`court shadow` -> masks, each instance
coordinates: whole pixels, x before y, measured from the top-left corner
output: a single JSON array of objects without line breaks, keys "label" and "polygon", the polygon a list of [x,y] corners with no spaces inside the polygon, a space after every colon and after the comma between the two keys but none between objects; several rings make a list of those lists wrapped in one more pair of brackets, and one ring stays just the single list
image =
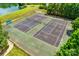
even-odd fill
[{"label": "court shadow", "polygon": [[67,30],[67,35],[70,36],[71,36],[71,35],[73,32],[73,30]]}]

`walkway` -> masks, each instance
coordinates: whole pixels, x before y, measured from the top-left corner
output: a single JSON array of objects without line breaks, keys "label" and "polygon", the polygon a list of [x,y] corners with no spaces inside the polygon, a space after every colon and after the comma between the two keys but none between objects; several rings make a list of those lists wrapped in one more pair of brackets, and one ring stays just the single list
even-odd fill
[{"label": "walkway", "polygon": [[8,43],[9,47],[6,52],[5,52],[3,56],[6,56],[12,49],[14,45],[11,41],[8,40]]}]

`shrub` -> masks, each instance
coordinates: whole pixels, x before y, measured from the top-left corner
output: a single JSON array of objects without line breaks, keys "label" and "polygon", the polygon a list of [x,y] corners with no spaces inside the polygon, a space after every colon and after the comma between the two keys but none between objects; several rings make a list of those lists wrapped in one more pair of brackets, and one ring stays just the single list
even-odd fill
[{"label": "shrub", "polygon": [[73,30],[77,30],[79,27],[79,17],[75,19],[72,23]]}]

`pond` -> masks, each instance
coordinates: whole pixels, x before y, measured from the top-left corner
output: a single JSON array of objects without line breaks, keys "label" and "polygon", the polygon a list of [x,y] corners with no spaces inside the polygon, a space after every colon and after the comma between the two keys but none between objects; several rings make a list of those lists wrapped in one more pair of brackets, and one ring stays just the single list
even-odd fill
[{"label": "pond", "polygon": [[0,15],[4,15],[15,11],[19,10],[19,7],[17,6],[10,6],[12,7],[4,8],[0,8]]}]

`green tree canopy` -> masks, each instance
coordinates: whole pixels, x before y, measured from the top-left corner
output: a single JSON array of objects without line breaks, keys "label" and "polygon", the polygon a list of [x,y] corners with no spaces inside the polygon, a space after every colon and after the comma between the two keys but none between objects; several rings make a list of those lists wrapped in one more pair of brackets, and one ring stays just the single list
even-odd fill
[{"label": "green tree canopy", "polygon": [[72,35],[70,39],[68,40],[66,44],[65,43],[57,53],[58,56],[78,56],[79,54],[79,29],[77,29]]},{"label": "green tree canopy", "polygon": [[79,17],[73,21],[72,24],[73,30],[77,30],[79,27]]},{"label": "green tree canopy", "polygon": [[17,6],[19,4],[15,3],[0,3],[0,8],[7,8],[13,6]]},{"label": "green tree canopy", "polygon": [[73,19],[73,20],[79,16],[79,4],[77,3],[52,3],[51,5],[50,3],[47,9],[47,13],[50,14],[61,16],[68,18]]},{"label": "green tree canopy", "polygon": [[0,49],[3,49],[7,47],[8,46],[7,43],[8,36],[8,32],[5,31],[2,27],[1,22],[0,25]]}]

